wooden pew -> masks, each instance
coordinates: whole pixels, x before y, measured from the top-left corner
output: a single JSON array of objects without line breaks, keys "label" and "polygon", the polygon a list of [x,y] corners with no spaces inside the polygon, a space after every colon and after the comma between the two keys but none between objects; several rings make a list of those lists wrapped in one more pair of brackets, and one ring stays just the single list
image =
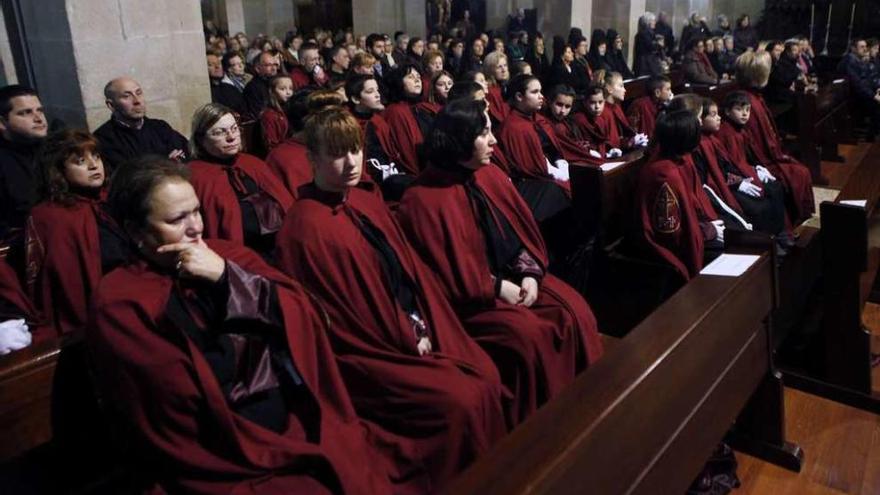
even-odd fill
[{"label": "wooden pew", "polygon": [[798,157],[810,169],[814,184],[828,184],[827,180],[821,176],[821,160],[837,161],[841,160],[838,154],[838,144],[846,141],[852,132],[848,102],[848,83],[842,78],[820,87],[817,93],[798,92],[795,106],[798,125],[797,138]]},{"label": "wooden pew", "polygon": [[784,408],[780,375],[773,370],[769,315],[774,303],[773,260],[765,254],[741,278],[698,276],[664,304],[596,364],[578,377],[574,383],[520,426],[446,488],[445,493],[460,495],[470,494],[683,493],[734,422],[736,427],[730,441],[738,448],[796,471],[801,467],[801,450],[784,439]]},{"label": "wooden pew", "polygon": [[636,78],[624,80],[624,86],[626,90],[624,104],[624,110],[628,107],[629,103],[643,96],[647,95],[647,82],[650,77],[648,76],[641,76]]},{"label": "wooden pew", "polygon": [[[878,213],[877,202],[880,197],[880,144],[874,144],[833,203],[826,201],[821,204],[821,284],[818,288],[822,294],[818,324],[818,338],[812,343],[816,352],[812,356],[810,369],[786,369],[787,382],[801,389],[880,414],[880,396],[872,393],[871,368],[871,335],[863,326],[861,318],[862,310],[870,295],[880,264],[880,248],[868,244],[868,228],[870,219]],[[843,204],[844,200],[866,200],[865,207]]]}]

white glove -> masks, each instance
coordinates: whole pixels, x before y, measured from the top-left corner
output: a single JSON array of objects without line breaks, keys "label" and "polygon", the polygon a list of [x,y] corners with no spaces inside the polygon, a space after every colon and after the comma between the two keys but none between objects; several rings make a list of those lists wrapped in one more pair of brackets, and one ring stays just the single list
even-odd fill
[{"label": "white glove", "polygon": [[591,156],[595,158],[602,158],[602,155],[597,150],[591,149],[589,151],[590,156]]},{"label": "white glove", "polygon": [[16,319],[14,320],[8,320],[0,323],[0,356],[26,347],[31,344],[32,338],[24,319]]},{"label": "white glove", "polygon": [[724,234],[725,228],[723,220],[714,220],[711,222],[716,232],[716,239],[723,243],[724,241]]},{"label": "white glove", "polygon": [[547,164],[548,173],[556,179],[563,181],[569,181],[569,165],[567,161],[560,159],[555,162],[555,165],[549,163],[548,159]]},{"label": "white glove", "polygon": [[766,183],[771,181],[775,181],[776,179],[769,171],[769,170],[761,165],[756,165],[756,171],[759,178],[762,182]]},{"label": "white glove", "polygon": [[761,197],[761,188],[756,185],[752,183],[752,178],[748,178],[741,181],[738,187],[738,191],[743,193],[749,196],[756,197]]},{"label": "white glove", "polygon": [[648,136],[644,133],[639,133],[634,136],[634,140],[633,142],[635,146],[640,147],[644,147],[649,144],[649,140]]},{"label": "white glove", "polygon": [[607,159],[608,158],[613,158],[622,156],[622,151],[618,148],[613,148],[609,150],[608,150],[606,154]]},{"label": "white glove", "polygon": [[382,181],[386,180],[389,176],[400,174],[394,162],[387,164],[383,164],[377,159],[372,158],[367,160],[370,166],[381,171],[382,177]]}]

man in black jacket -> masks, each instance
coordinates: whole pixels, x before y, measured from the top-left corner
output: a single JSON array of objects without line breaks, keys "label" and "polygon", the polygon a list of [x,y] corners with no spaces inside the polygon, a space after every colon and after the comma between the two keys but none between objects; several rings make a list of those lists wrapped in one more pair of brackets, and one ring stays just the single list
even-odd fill
[{"label": "man in black jacket", "polygon": [[187,139],[175,130],[165,121],[146,117],[146,103],[143,91],[138,82],[129,77],[123,76],[109,81],[104,89],[105,102],[112,113],[111,118],[97,129],[94,133],[98,140],[105,165],[111,172],[128,160],[150,154],[160,155],[175,160],[182,161],[186,160]]},{"label": "man in black jacket", "polygon": [[18,84],[0,88],[0,247],[11,247],[8,263],[20,272],[23,266],[23,230],[31,208],[36,201],[36,187],[37,173],[34,159],[38,148],[48,133],[48,122],[38,95],[33,89]]}]

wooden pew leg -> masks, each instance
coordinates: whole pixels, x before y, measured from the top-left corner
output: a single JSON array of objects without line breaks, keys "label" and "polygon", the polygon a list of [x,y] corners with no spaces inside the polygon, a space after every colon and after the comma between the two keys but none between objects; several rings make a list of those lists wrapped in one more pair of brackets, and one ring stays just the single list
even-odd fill
[{"label": "wooden pew leg", "polygon": [[800,472],[803,462],[803,451],[799,446],[785,440],[783,383],[781,373],[772,369],[764,378],[739,416],[734,427],[728,435],[727,441],[734,449],[795,472]]}]

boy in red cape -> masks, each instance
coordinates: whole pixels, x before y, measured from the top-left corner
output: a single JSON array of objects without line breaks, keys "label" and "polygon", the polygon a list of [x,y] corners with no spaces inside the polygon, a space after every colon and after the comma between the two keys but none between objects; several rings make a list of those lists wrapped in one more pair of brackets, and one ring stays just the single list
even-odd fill
[{"label": "boy in red cape", "polygon": [[639,147],[645,147],[650,143],[647,134],[637,132],[631,125],[625,114],[622,106],[626,95],[626,89],[621,74],[617,72],[606,72],[600,81],[604,84],[605,91],[605,101],[604,110],[609,113],[620,136],[621,137],[624,151],[630,148]]},{"label": "boy in red cape", "polygon": [[684,281],[696,276],[703,267],[705,257],[704,250],[720,250],[723,246],[724,221],[710,216],[714,214],[713,208],[703,208],[696,203],[694,189],[699,183],[690,154],[698,147],[700,136],[700,123],[690,110],[680,110],[665,114],[658,120],[656,139],[659,146],[658,157],[641,170],[637,190],[637,210],[641,227],[639,236],[646,250],[655,257],[671,265]]},{"label": "boy in red cape", "polygon": [[584,136],[571,113],[576,95],[574,89],[567,85],[561,84],[553,87],[548,96],[549,103],[544,111],[547,120],[551,122],[552,127],[557,137],[566,139],[577,144],[586,150],[592,158],[601,159],[602,156],[598,150],[594,149],[592,143]]},{"label": "boy in red cape", "polygon": [[519,422],[562,390],[580,371],[600,357],[602,348],[590,308],[578,293],[547,271],[548,261],[544,243],[533,217],[507,176],[489,161],[495,141],[485,103],[461,100],[450,103],[439,116],[426,147],[430,165],[407,191],[397,211],[402,227],[427,264],[434,269],[470,335],[492,356],[506,385],[517,399],[512,420]]},{"label": "boy in red cape", "polygon": [[736,80],[744,88],[750,103],[750,116],[743,126],[747,139],[748,148],[757,162],[765,167],[774,178],[778,178],[785,187],[788,211],[792,224],[797,225],[809,218],[815,210],[815,205],[812,190],[812,178],[808,168],[784,152],[772,114],[767,107],[761,92],[768,82],[771,69],[770,53],[747,52],[736,59]]},{"label": "boy in red cape", "polygon": [[657,118],[663,108],[667,105],[674,95],[671,88],[671,80],[665,76],[654,76],[647,82],[647,95],[637,99],[631,103],[627,110],[627,117],[631,126],[639,133],[643,133],[650,139],[654,139],[654,131]]},{"label": "boy in red cape", "polygon": [[506,431],[502,400],[504,392],[497,370],[488,355],[466,334],[430,270],[417,257],[385,204],[363,184],[358,185],[362,164],[361,128],[345,109],[327,109],[309,117],[304,131],[316,180],[301,189],[299,198],[288,213],[278,240],[277,255],[281,268],[327,302],[327,309],[334,326],[329,330],[338,365],[360,416],[403,438],[401,455],[423,464],[430,475],[430,491],[435,491],[493,445]]},{"label": "boy in red cape", "polygon": [[97,384],[115,418],[123,424],[131,454],[135,456],[138,479],[146,493],[261,494],[389,493],[395,490],[388,479],[406,476],[370,442],[383,431],[369,429],[355,414],[326,337],[328,321],[312,298],[297,284],[261,260],[255,252],[225,240],[204,240],[199,202],[182,166],[160,158],[117,171],[108,202],[138,250],[136,259],[104,276],[96,291],[86,336]]}]

